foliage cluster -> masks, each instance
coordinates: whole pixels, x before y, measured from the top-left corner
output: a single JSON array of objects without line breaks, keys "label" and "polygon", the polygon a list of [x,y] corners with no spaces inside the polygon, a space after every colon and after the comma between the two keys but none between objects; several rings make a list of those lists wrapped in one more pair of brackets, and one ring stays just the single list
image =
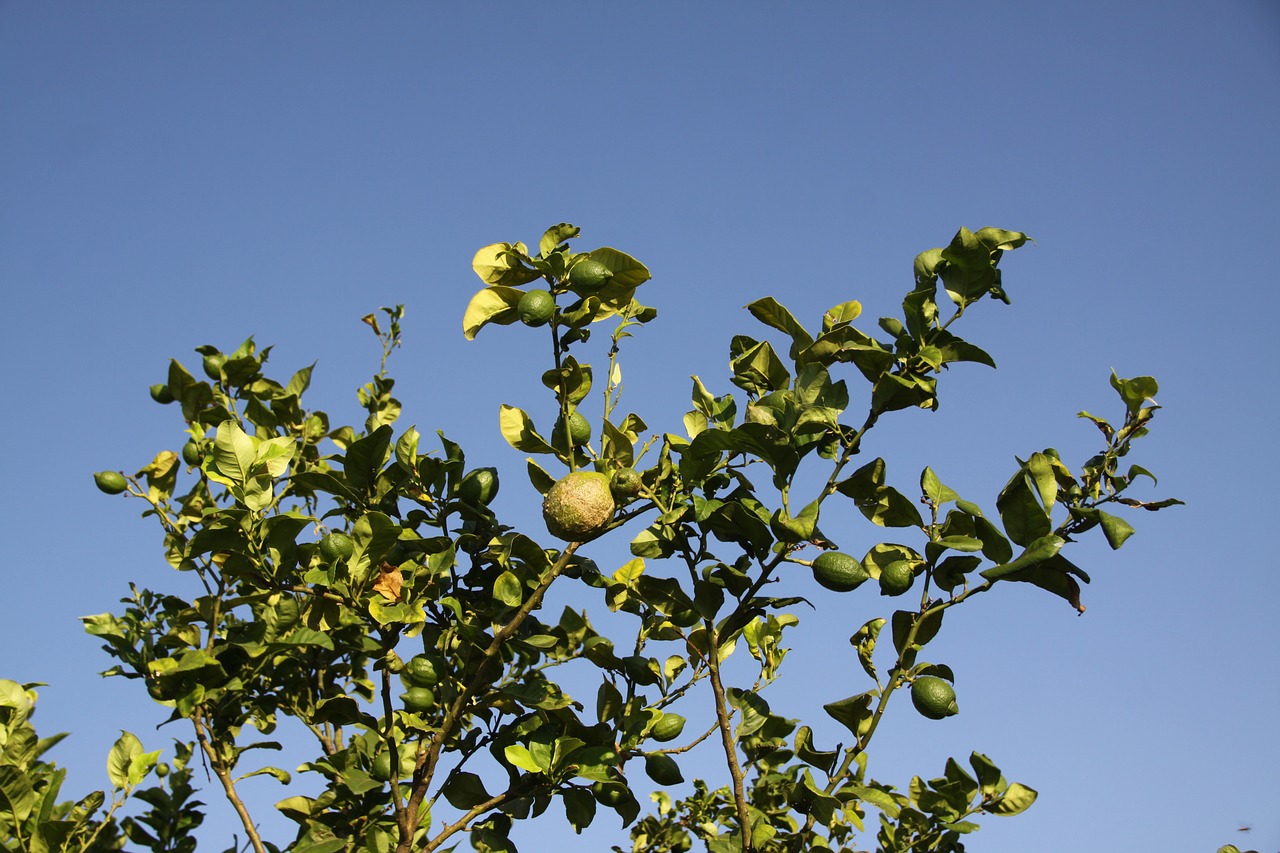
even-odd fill
[{"label": "foliage cluster", "polygon": [[[1156,414],[1154,379],[1111,377],[1123,413],[1117,422],[1081,412],[1101,433],[1100,451],[1072,470],[1051,447],[1019,458],[989,510],[946,486],[930,466],[918,474],[918,491],[900,491],[882,457],[865,461],[869,433],[890,414],[938,407],[940,379],[953,364],[995,362],[953,328],[978,302],[1008,301],[999,261],[1029,239],[1018,231],[961,229],[948,246],[919,254],[901,318],[881,318],[878,337],[856,328],[860,303],[840,302],[807,327],[773,297],[746,306],[767,334],[733,336],[728,352],[734,393],[716,393],[696,377],[682,432],[658,431],[620,407],[624,342],[658,315],[636,297],[651,275],[642,263],[617,249],[572,250],[580,229],[563,223],[545,232],[535,253],[522,243],[495,243],[478,251],[472,266],[483,282],[462,319],[467,340],[489,326],[527,325],[545,346],[546,369],[536,380],[555,400],[555,416],[542,424],[516,404],[500,407],[500,433],[523,454],[553,535],[512,528],[495,514],[498,470],[470,465],[461,446],[438,432],[433,451],[416,428],[395,429],[402,407],[386,362],[402,340],[400,306],[364,318],[382,345],[381,369],[358,392],[364,423],[341,427],[304,405],[311,367],[281,382],[265,374],[270,349],[201,347],[203,379],[173,360],[156,402],[177,404],[188,433],[181,453],[163,451],[132,477],[107,478],[105,491],[125,491],[160,528],[166,561],[194,583],[192,596],[133,589],[122,610],[84,618],[116,663],[107,673],[136,681],[195,738],[166,766],[128,735],[112,750],[113,807],[95,818],[104,795],[57,806],[58,769],[37,762],[51,741],[37,741],[26,720],[31,687],[0,682],[8,735],[0,770],[0,818],[13,850],[118,849],[125,837],[150,850],[188,850],[201,817],[189,783],[194,750],[241,818],[246,842],[257,852],[450,850],[465,837],[476,851],[513,851],[512,826],[556,806],[579,831],[607,809],[629,826],[632,853],[832,850],[959,851],[980,815],[1018,815],[1037,798],[980,752],[897,787],[871,774],[871,745],[894,696],[905,688],[922,714],[937,720],[956,711],[953,666],[923,656],[951,609],[989,591],[1034,584],[1082,612],[1081,586],[1090,576],[1062,553],[1081,535],[1095,530],[1117,549],[1134,533],[1120,508],[1156,510],[1178,502],[1136,500],[1130,490],[1151,472],[1125,460]],[[831,596],[879,594],[893,610],[852,630],[849,643],[868,680],[860,693],[825,697],[824,712],[847,731],[843,744],[818,745],[812,725],[774,713],[768,698],[801,619],[797,571],[812,571]],[[283,747],[271,734],[286,723],[314,736],[315,753],[291,764],[323,781],[318,795],[288,794],[275,807],[297,825],[292,840],[262,839],[241,784],[256,775],[290,786],[293,772],[255,757]],[[552,585],[580,585],[601,603],[593,622],[587,609],[545,613],[543,601]],[[602,568],[589,544],[627,525],[634,531],[627,563]],[[725,770],[721,780],[684,782],[683,756],[704,743]],[[839,503],[864,516],[870,527],[829,536],[818,524]],[[131,791],[153,810],[117,824],[113,812]],[[587,360],[600,323],[609,327],[599,371]],[[558,672],[593,686],[594,694],[571,695]],[[147,772],[165,766],[169,775],[139,793]],[[848,552],[868,530],[876,535],[864,554]]]}]

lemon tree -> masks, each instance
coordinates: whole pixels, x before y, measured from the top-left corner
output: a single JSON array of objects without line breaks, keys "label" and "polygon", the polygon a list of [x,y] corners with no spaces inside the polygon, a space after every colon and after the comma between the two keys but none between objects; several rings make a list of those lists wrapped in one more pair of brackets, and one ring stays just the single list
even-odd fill
[{"label": "lemon tree", "polygon": [[[948,612],[979,596],[1038,588],[1081,613],[1088,573],[1067,557],[1077,539],[1095,535],[1117,550],[1134,534],[1125,510],[1159,510],[1179,502],[1137,496],[1155,477],[1129,459],[1157,416],[1155,379],[1112,375],[1118,416],[1081,415],[1099,437],[1098,452],[1075,464],[1050,448],[1022,447],[997,495],[961,496],[928,467],[906,482],[875,449],[881,424],[935,409],[950,369],[995,364],[988,352],[959,334],[971,312],[1010,300],[1001,262],[1029,242],[1025,233],[994,228],[960,229],[946,246],[919,253],[898,315],[860,326],[861,304],[851,298],[804,322],[771,296],[746,306],[756,326],[730,337],[727,388],[693,377],[690,409],[677,424],[655,424],[623,406],[620,366],[630,340],[659,317],[642,299],[651,273],[641,261],[613,247],[579,248],[579,228],[561,222],[535,243],[497,242],[476,250],[471,265],[481,283],[462,316],[463,346],[481,346],[502,327],[519,324],[521,399],[496,401],[499,431],[515,453],[478,465],[455,440],[404,426],[388,362],[401,343],[403,308],[384,308],[363,318],[381,347],[379,370],[356,393],[362,409],[344,420],[307,406],[312,368],[276,378],[252,337],[230,351],[201,345],[196,374],[174,359],[156,400],[180,415],[174,444],[131,474],[97,474],[100,489],[139,503],[176,575],[173,593],[133,588],[119,611],[84,618],[113,660],[109,673],[134,680],[186,730],[215,783],[202,795],[227,797],[253,850],[356,851],[517,850],[520,822],[564,819],[578,831],[610,811],[630,829],[615,850],[801,851],[818,849],[957,850],[982,817],[1018,815],[1037,798],[980,752],[908,779],[884,779],[873,760],[883,717],[911,704],[935,736],[957,710],[952,664],[932,658]],[[157,804],[144,829],[82,806],[33,812],[32,784],[0,765],[0,822],[31,835],[40,820],[127,835],[138,848],[182,849],[195,824],[186,754],[144,802]],[[818,636],[841,671],[861,671],[860,683],[804,684],[805,719],[775,712],[777,685],[789,683],[785,643],[804,642],[808,606],[854,614],[849,646]],[[258,814],[274,807],[293,824],[292,834],[264,839]],[[147,760],[130,744],[119,779],[137,785]],[[258,801],[245,796],[249,777],[281,789]],[[272,733],[287,726],[312,742],[304,749]],[[0,682],[0,706],[19,707]],[[498,516],[518,504],[535,514]],[[547,603],[585,599],[585,609]]]}]

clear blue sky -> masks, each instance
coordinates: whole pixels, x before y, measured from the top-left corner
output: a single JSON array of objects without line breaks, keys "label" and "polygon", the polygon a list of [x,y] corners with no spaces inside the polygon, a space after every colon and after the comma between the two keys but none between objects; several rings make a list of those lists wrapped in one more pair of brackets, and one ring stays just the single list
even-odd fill
[{"label": "clear blue sky", "polygon": [[[152,749],[186,736],[126,682],[95,677],[110,664],[75,618],[111,609],[130,583],[183,591],[136,505],[97,494],[90,471],[136,468],[182,441],[177,415],[146,397],[173,355],[193,365],[195,345],[275,344],[271,364],[284,375],[318,358],[312,401],[346,422],[359,420],[353,392],[377,366],[376,343],[357,318],[381,305],[406,304],[406,346],[392,360],[408,424],[464,440],[470,458],[503,470],[502,512],[537,524],[521,456],[497,436],[497,404],[544,406],[519,328],[463,343],[459,318],[478,282],[468,267],[475,248],[499,240],[535,241],[547,225],[566,220],[584,227],[581,246],[614,245],[647,262],[655,277],[644,298],[662,313],[628,352],[628,402],[657,429],[678,431],[692,372],[726,392],[728,338],[753,326],[741,305],[772,293],[810,322],[834,302],[861,299],[868,319],[897,312],[915,252],[946,243],[959,226],[1022,229],[1038,241],[1005,259],[1011,306],[984,305],[968,331],[1001,365],[952,370],[937,414],[907,413],[875,445],[903,489],[930,463],[945,482],[990,508],[1015,456],[1055,445],[1075,465],[1093,451],[1094,435],[1076,411],[1115,412],[1108,374],[1157,376],[1163,408],[1138,460],[1161,478],[1150,497],[1180,496],[1188,506],[1132,519],[1140,531],[1120,553],[1087,543],[1072,556],[1093,574],[1085,616],[1028,586],[956,611],[934,655],[956,669],[962,715],[937,725],[901,711],[883,731],[873,771],[889,782],[938,773],[946,756],[983,750],[1042,797],[1024,817],[987,820],[971,846],[986,853],[1213,849],[1232,839],[1268,852],[1280,848],[1278,571],[1272,515],[1277,429],[1273,258],[1280,207],[1280,6],[1273,2],[1064,3],[320,4],[0,3],[0,281],[6,295],[0,509],[6,545],[0,619],[0,678],[47,682],[36,721],[44,734],[75,732],[53,755],[71,768],[68,794],[105,786],[104,752],[120,728],[135,730]],[[867,687],[845,638],[888,604],[873,594],[805,610],[775,705],[793,716],[821,716],[820,704]],[[553,811],[528,849],[602,849],[625,838],[606,815],[577,843]],[[270,834],[281,839],[277,784],[262,777],[244,784]],[[211,789],[208,844],[227,842],[234,823]],[[876,530],[850,527],[850,551],[870,546]],[[626,547],[599,546],[601,564],[624,560]]]}]

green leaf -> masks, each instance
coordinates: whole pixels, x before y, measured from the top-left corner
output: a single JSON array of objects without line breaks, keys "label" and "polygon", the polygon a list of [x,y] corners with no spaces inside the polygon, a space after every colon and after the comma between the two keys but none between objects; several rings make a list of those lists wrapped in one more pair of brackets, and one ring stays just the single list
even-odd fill
[{"label": "green leaf", "polygon": [[793,340],[789,356],[794,360],[798,353],[813,343],[813,338],[786,308],[779,303],[772,297],[766,297],[745,306],[753,316],[762,323],[785,333]]},{"label": "green leaf", "polygon": [[837,491],[852,499],[864,516],[879,526],[890,527],[922,527],[923,521],[914,503],[891,487],[883,485],[885,477],[885,464],[883,458],[878,458],[856,470],[849,478],[837,485]]},{"label": "green leaf", "polygon": [[122,731],[121,735],[110,750],[107,761],[107,773],[113,787],[120,790],[129,790],[137,783],[131,782],[130,770],[134,758],[143,754],[143,747],[138,738],[130,732]]},{"label": "green leaf", "polygon": [[883,617],[877,617],[864,624],[850,639],[850,643],[855,647],[860,663],[867,674],[878,683],[878,675],[873,663],[873,655],[878,637],[886,621]]},{"label": "green leaf", "polygon": [[1039,538],[1030,543],[1023,553],[1013,560],[1004,564],[982,572],[981,575],[989,580],[996,580],[1003,579],[1044,562],[1057,555],[1065,543],[1064,539],[1054,534],[1050,534]]},{"label": "green leaf", "polygon": [[966,228],[960,228],[948,247],[941,252],[941,259],[945,262],[939,270],[948,295],[957,305],[964,306],[980,298],[996,284],[996,272],[992,257],[992,250]]},{"label": "green leaf", "polygon": [[394,451],[397,463],[406,471],[412,473],[416,471],[417,459],[417,450],[420,440],[420,435],[415,426],[410,426],[396,442]]},{"label": "green leaf", "polygon": [[1026,469],[1035,487],[1046,514],[1051,513],[1057,499],[1058,485],[1052,460],[1044,453],[1036,452],[1027,460]]},{"label": "green leaf", "polygon": [[859,301],[848,301],[832,307],[824,313],[823,322],[823,333],[827,332],[833,329],[846,326],[861,315],[862,307]]},{"label": "green leaf", "polygon": [[343,465],[347,483],[359,491],[367,491],[371,489],[383,466],[390,459],[393,430],[392,425],[384,424],[370,434],[355,441],[347,448]]},{"label": "green leaf", "polygon": [[253,777],[267,774],[283,784],[288,785],[291,781],[291,775],[283,769],[271,766],[265,766],[238,777],[235,781],[238,782]]},{"label": "green leaf", "polygon": [[210,478],[224,485],[233,486],[242,485],[252,477],[252,470],[257,454],[254,440],[244,432],[234,420],[225,420],[218,427],[214,442],[211,467],[207,471]]},{"label": "green leaf", "polygon": [[596,812],[596,801],[589,791],[575,788],[567,788],[560,791],[567,819],[574,828],[575,832],[579,833],[593,822]]},{"label": "green leaf", "polygon": [[462,323],[465,340],[474,340],[480,329],[489,324],[510,325],[520,320],[517,308],[524,292],[513,287],[501,286],[491,286],[477,292],[470,301],[465,311]]},{"label": "green leaf", "polygon": [[517,577],[510,571],[505,571],[495,580],[493,588],[493,598],[509,607],[516,608],[520,606],[523,600],[523,586]]},{"label": "green leaf", "polygon": [[612,292],[618,290],[631,290],[650,279],[651,274],[645,265],[626,253],[609,247],[602,247],[592,250],[585,255],[603,264],[614,274],[602,292],[602,301],[610,301]]},{"label": "green leaf", "polygon": [[559,246],[569,240],[579,235],[581,229],[568,223],[559,223],[546,230],[539,241],[539,249],[541,257],[545,259]]},{"label": "green leaf", "polygon": [[1120,379],[1113,370],[1110,380],[1112,386],[1118,393],[1124,402],[1130,415],[1135,415],[1146,402],[1155,403],[1154,397],[1158,391],[1158,384],[1154,378],[1149,376],[1142,376],[1129,379]]},{"label": "green leaf", "polygon": [[845,726],[854,736],[859,736],[865,733],[869,729],[873,716],[871,705],[875,696],[874,692],[867,692],[824,705],[824,709],[831,717]]},{"label": "green leaf", "polygon": [[1129,537],[1133,535],[1136,531],[1128,522],[1123,519],[1098,510],[1098,515],[1106,540],[1112,549],[1119,549]]},{"label": "green leaf", "polygon": [[1008,788],[1002,796],[993,803],[984,807],[984,811],[1003,816],[1011,816],[1019,814],[1025,811],[1034,803],[1038,796],[1038,792],[1019,783],[1015,782],[1010,784]]},{"label": "green leaf", "polygon": [[795,743],[796,755],[803,761],[820,769],[825,773],[830,774],[838,759],[840,753],[836,750],[826,751],[816,749],[812,741],[812,728],[803,725],[797,732]]},{"label": "green leaf", "polygon": [[959,495],[941,482],[930,467],[926,467],[921,473],[921,493],[928,497],[935,506],[939,506],[945,503],[959,499]]},{"label": "green leaf", "polygon": [[505,747],[504,755],[508,763],[532,773],[544,773],[550,770],[550,766],[542,766],[535,758],[528,748],[522,744],[513,744]]},{"label": "green leaf", "polygon": [[733,373],[731,381],[748,392],[761,395],[778,390],[785,390],[790,384],[790,374],[768,341],[757,343],[731,362]]},{"label": "green leaf", "polygon": [[468,772],[458,772],[453,774],[442,788],[442,792],[447,801],[455,808],[465,811],[493,798],[485,789],[483,782],[476,774]]},{"label": "green leaf", "polygon": [[1048,535],[1052,529],[1052,521],[1038,500],[1029,483],[1026,469],[1021,467],[997,497],[997,509],[1009,539],[1025,547],[1038,538]]},{"label": "green leaf", "polygon": [[500,429],[503,436],[512,447],[525,453],[550,454],[555,452],[548,442],[537,433],[529,416],[522,409],[502,404],[500,410]]},{"label": "green leaf", "polygon": [[495,286],[517,287],[541,277],[539,272],[525,265],[527,258],[522,245],[502,242],[488,245],[478,250],[473,258],[472,266],[477,275],[488,285]]},{"label": "green leaf", "polygon": [[781,508],[776,511],[771,521],[771,530],[780,540],[793,543],[797,543],[809,540],[813,538],[819,516],[820,500],[815,500],[804,507],[797,516],[791,517]]}]

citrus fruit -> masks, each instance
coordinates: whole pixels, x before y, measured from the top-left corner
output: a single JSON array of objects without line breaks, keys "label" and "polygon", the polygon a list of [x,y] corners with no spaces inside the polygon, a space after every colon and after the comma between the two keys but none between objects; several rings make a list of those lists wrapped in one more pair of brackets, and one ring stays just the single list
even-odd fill
[{"label": "citrus fruit", "polygon": [[570,285],[584,292],[595,292],[605,285],[613,275],[612,271],[601,262],[590,258],[587,258],[578,262],[569,270],[568,279]]},{"label": "citrus fruit", "polygon": [[888,596],[899,596],[910,590],[914,580],[911,564],[904,560],[898,560],[890,563],[882,568],[879,581],[882,594]]},{"label": "citrus fruit", "polygon": [[459,487],[459,496],[464,502],[477,506],[487,506],[497,495],[499,488],[499,481],[497,469],[490,467],[473,470],[465,475]]},{"label": "citrus fruit", "polygon": [[524,324],[531,327],[539,327],[548,323],[554,315],[556,307],[554,298],[548,290],[536,289],[526,292],[520,299],[517,306],[517,311],[520,321]]},{"label": "citrus fruit", "polygon": [[654,725],[650,732],[650,736],[655,740],[661,742],[667,742],[678,738],[682,732],[686,722],[685,718],[677,714],[671,713],[664,713],[663,717]]},{"label": "citrus fruit", "polygon": [[174,402],[174,397],[169,387],[165,384],[157,384],[150,386],[149,391],[151,398],[156,402],[162,404],[168,404]]},{"label": "citrus fruit", "polygon": [[435,662],[431,657],[424,654],[411,658],[406,664],[402,674],[412,685],[428,687],[437,683],[439,675]]},{"label": "citrus fruit", "polygon": [[592,796],[600,803],[609,807],[617,806],[627,798],[627,789],[625,785],[615,782],[602,782],[596,781],[591,787]]},{"label": "citrus fruit", "polygon": [[652,753],[645,756],[645,770],[648,776],[656,783],[663,786],[675,785],[683,782],[684,778],[675,760],[665,753]]},{"label": "citrus fruit", "polygon": [[198,466],[201,461],[201,456],[199,444],[195,439],[190,439],[184,445],[181,452],[182,459],[189,465],[194,466]]},{"label": "citrus fruit", "polygon": [[127,487],[127,482],[125,478],[121,473],[114,471],[102,471],[94,474],[94,480],[96,485],[99,490],[107,494],[113,495],[122,493]]},{"label": "citrus fruit", "polygon": [[415,686],[408,689],[401,697],[406,710],[417,713],[428,711],[435,707],[436,703],[434,692],[430,688],[423,686]]},{"label": "citrus fruit", "polygon": [[354,543],[346,534],[339,532],[331,532],[323,537],[319,543],[319,552],[323,562],[330,563],[348,559],[354,551]]},{"label": "citrus fruit", "polygon": [[615,503],[610,490],[610,479],[605,475],[597,472],[579,471],[565,476],[554,484],[546,494],[543,504],[543,516],[548,530],[552,535],[569,542],[585,541],[600,532],[611,519],[615,509]]},{"label": "citrus fruit", "polygon": [[385,750],[378,753],[373,760],[371,774],[376,779],[382,781],[389,781],[391,774],[391,755],[389,751]]},{"label": "citrus fruit", "polygon": [[938,676],[922,676],[914,680],[911,690],[911,697],[913,705],[919,713],[930,719],[939,720],[958,713],[955,691],[950,683]]},{"label": "citrus fruit", "polygon": [[640,473],[633,468],[627,467],[614,472],[611,479],[611,490],[616,499],[623,500],[635,497],[640,492],[642,485],[642,479]]},{"label": "citrus fruit", "polygon": [[[384,748],[376,754],[372,764],[371,775],[379,781],[391,781],[392,754],[390,750]],[[399,778],[404,779],[412,776],[414,765],[413,755],[402,753],[399,757]]]},{"label": "citrus fruit", "polygon": [[206,375],[211,379],[216,381],[220,379],[223,368],[227,361],[227,357],[221,352],[203,356],[202,367]]},{"label": "citrus fruit", "polygon": [[826,551],[813,560],[811,567],[815,580],[826,589],[839,592],[851,591],[867,580],[869,576],[861,562],[852,556],[836,551]]},{"label": "citrus fruit", "polygon": [[[589,421],[580,412],[572,412],[568,419],[570,444],[575,447],[588,443],[591,437],[591,429]],[[562,440],[565,433],[565,427],[563,418],[557,420],[553,428],[553,438]]]}]

